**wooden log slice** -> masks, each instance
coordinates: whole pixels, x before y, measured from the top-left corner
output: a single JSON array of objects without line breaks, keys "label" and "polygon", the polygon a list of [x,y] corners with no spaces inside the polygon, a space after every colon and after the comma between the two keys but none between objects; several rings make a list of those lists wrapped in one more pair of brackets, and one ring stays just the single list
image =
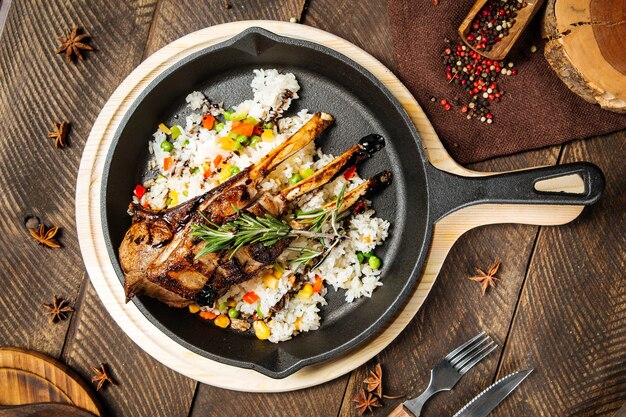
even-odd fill
[{"label": "wooden log slice", "polygon": [[544,55],[556,73],[571,90],[590,103],[596,103],[605,109],[626,114],[626,0],[548,0],[543,21],[543,35],[546,40]]}]

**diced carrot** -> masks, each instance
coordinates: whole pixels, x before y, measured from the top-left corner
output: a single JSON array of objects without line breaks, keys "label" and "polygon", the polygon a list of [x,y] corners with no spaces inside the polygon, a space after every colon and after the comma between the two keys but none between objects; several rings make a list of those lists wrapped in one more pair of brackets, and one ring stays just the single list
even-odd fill
[{"label": "diced carrot", "polygon": [[222,160],[222,155],[220,155],[218,154],[213,161],[213,163],[216,168],[218,167]]},{"label": "diced carrot", "polygon": [[199,316],[202,318],[207,320],[211,320],[218,316],[214,313],[209,311],[204,311],[199,314]]},{"label": "diced carrot", "polygon": [[259,296],[253,291],[250,291],[243,296],[243,301],[244,301],[249,304],[252,304],[259,300]]},{"label": "diced carrot", "polygon": [[313,292],[316,293],[320,293],[323,287],[323,282],[322,278],[318,275],[315,276],[315,281],[313,287]]},{"label": "diced carrot", "polygon": [[203,176],[205,179],[209,177],[211,174],[210,164],[205,162],[203,165]]},{"label": "diced carrot", "polygon": [[203,117],[202,122],[202,126],[206,129],[212,129],[214,125],[215,121],[215,117],[212,115],[208,113]]},{"label": "diced carrot", "polygon": [[346,170],[344,174],[344,178],[347,180],[349,180],[353,177],[356,172],[356,166],[352,166]]},{"label": "diced carrot", "polygon": [[172,166],[173,162],[173,161],[172,157],[166,157],[168,158],[164,158],[163,161],[164,170],[167,171]]},{"label": "diced carrot", "polygon": [[255,125],[251,123],[245,122],[234,122],[231,128],[231,132],[239,135],[252,136],[254,129]]}]

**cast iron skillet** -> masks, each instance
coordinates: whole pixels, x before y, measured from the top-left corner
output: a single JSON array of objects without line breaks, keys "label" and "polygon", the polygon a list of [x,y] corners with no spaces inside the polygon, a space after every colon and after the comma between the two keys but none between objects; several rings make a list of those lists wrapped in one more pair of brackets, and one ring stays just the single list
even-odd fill
[{"label": "cast iron skillet", "polygon": [[[394,177],[392,184],[372,198],[378,215],[392,222],[390,236],[384,246],[375,252],[383,259],[383,286],[378,288],[371,299],[363,298],[349,304],[343,302],[344,292],[329,291],[329,305],[322,309],[322,326],[318,331],[302,334],[289,341],[278,344],[259,341],[254,337],[220,329],[182,310],[174,309],[147,297],[134,298],[133,302],[163,332],[187,348],[201,355],[226,364],[253,369],[273,378],[286,377],[304,366],[332,358],[360,344],[387,323],[403,304],[415,286],[430,242],[433,224],[450,212],[465,206],[481,203],[509,203],[590,205],[599,199],[605,181],[600,170],[590,163],[579,163],[479,178],[464,178],[437,170],[427,161],[417,132],[403,108],[382,84],[363,68],[348,58],[322,46],[310,42],[281,37],[260,28],[251,28],[225,42],[195,53],[175,64],[151,83],[133,105],[119,126],[106,162],[102,187],[102,221],[109,255],[121,282],[123,278],[118,261],[118,247],[131,221],[126,212],[133,187],[145,174],[148,141],[159,122],[184,124],[186,94],[195,90],[204,91],[208,97],[223,101],[226,108],[251,97],[250,82],[255,68],[274,68],[295,73],[301,87],[300,98],[289,111],[291,115],[303,108],[331,113],[337,122],[316,141],[326,151],[338,155],[369,133],[383,134],[388,145],[360,167],[359,173],[365,178],[386,169],[392,170]],[[546,193],[534,191],[533,184],[539,180],[574,173],[581,174],[586,185],[584,194]]]}]

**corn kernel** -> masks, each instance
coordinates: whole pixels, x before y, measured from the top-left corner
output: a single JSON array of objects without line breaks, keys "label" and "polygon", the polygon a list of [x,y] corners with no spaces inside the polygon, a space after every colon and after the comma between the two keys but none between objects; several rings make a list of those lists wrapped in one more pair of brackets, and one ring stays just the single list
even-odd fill
[{"label": "corn kernel", "polygon": [[170,190],[169,196],[171,200],[169,206],[174,206],[178,205],[178,194],[176,191],[172,190],[171,192]]},{"label": "corn kernel", "polygon": [[273,289],[277,289],[278,287],[278,279],[272,274],[267,273],[264,277],[263,280],[266,287]]},{"label": "corn kernel", "polygon": [[159,129],[160,130],[164,133],[169,135],[171,134],[171,130],[164,124],[162,123],[158,125]]},{"label": "corn kernel", "polygon": [[274,140],[274,135],[273,130],[269,129],[264,129],[261,135],[261,137],[265,142]]},{"label": "corn kernel", "polygon": [[221,169],[220,174],[219,172],[218,179],[220,183],[222,183],[232,176],[231,175],[230,169],[231,165],[229,164],[225,164]]},{"label": "corn kernel", "polygon": [[306,301],[311,298],[311,297],[313,293],[313,288],[311,284],[307,283],[297,294],[298,299],[302,301]]},{"label": "corn kernel", "polygon": [[258,320],[253,323],[253,327],[255,332],[256,337],[261,340],[265,340],[269,338],[270,336],[270,330],[266,323],[260,320]]},{"label": "corn kernel", "polygon": [[283,271],[275,270],[274,270],[272,274],[276,279],[280,279],[284,273]]},{"label": "corn kernel", "polygon": [[294,323],[296,330],[300,331],[301,330],[302,318],[303,317],[298,317]]},{"label": "corn kernel", "polygon": [[200,310],[200,306],[196,304],[190,304],[188,307],[190,313],[195,314],[199,312]]},{"label": "corn kernel", "polygon": [[234,300],[230,300],[227,302],[227,306],[230,307],[235,307],[237,304],[238,303]]},{"label": "corn kernel", "polygon": [[230,320],[227,315],[222,314],[216,318],[215,317],[214,324],[219,327],[224,328],[228,327],[230,323]]},{"label": "corn kernel", "polygon": [[217,140],[218,145],[219,145],[222,149],[231,151],[235,142],[234,140],[230,138],[225,136],[218,139]]}]

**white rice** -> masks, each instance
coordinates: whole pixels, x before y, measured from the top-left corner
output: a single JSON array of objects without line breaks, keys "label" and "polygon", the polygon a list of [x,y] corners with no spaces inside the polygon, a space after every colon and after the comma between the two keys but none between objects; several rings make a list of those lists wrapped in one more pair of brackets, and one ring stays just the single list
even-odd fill
[{"label": "white rice", "polygon": [[[185,118],[185,126],[177,125],[182,133],[175,140],[158,128],[149,144],[151,159],[148,166],[159,175],[143,184],[147,191],[141,199],[134,196],[134,201],[148,207],[159,210],[176,205],[210,190],[222,182],[212,161],[219,156],[231,165],[242,169],[258,161],[271,150],[287,139],[312,117],[306,109],[293,116],[282,118],[282,113],[289,108],[291,100],[298,98],[299,85],[293,73],[281,74],[276,69],[254,70],[254,78],[251,83],[253,98],[234,106],[236,111],[244,110],[257,120],[264,120],[271,114],[278,114],[277,124],[273,127],[274,140],[258,142],[256,146],[245,146],[239,154],[220,148],[218,139],[229,134],[232,123],[228,121],[220,133],[202,127],[203,114],[210,113],[217,117],[225,112],[221,106],[211,103],[202,92],[194,91],[186,97],[189,109],[195,112]],[[305,300],[291,296],[294,271],[288,268],[279,279],[277,288],[268,288],[261,277],[234,286],[216,302],[214,309],[202,308],[216,312],[220,303],[236,302],[236,308],[244,318],[259,312],[264,316],[285,297],[284,307],[273,313],[267,324],[271,332],[269,339],[273,343],[287,340],[299,333],[318,329],[320,325],[320,306],[326,305],[325,296],[330,285],[336,290],[345,290],[345,301],[350,302],[361,297],[370,297],[380,284],[380,269],[374,270],[366,263],[359,263],[356,252],[371,252],[388,237],[389,222],[376,217],[371,209],[350,218],[346,237],[332,251],[320,266],[298,280],[314,284],[316,276],[322,277],[324,284],[322,291]],[[333,155],[325,154],[312,142],[275,169],[261,185],[263,191],[274,192],[288,186],[289,178],[300,169],[319,169],[334,159]],[[311,210],[336,199],[344,185],[349,190],[364,181],[356,174],[348,181],[341,176],[318,191],[303,196],[297,205],[303,210]],[[260,298],[255,303],[249,304],[242,300],[243,295],[253,290]],[[294,256],[292,251],[285,251],[278,260],[284,265],[289,258]],[[161,145],[166,139],[174,145],[170,152],[162,150]],[[300,239],[292,242],[291,246],[305,246],[308,242]],[[172,158],[170,168],[164,169],[164,158]],[[286,90],[291,98],[285,99]]]}]

